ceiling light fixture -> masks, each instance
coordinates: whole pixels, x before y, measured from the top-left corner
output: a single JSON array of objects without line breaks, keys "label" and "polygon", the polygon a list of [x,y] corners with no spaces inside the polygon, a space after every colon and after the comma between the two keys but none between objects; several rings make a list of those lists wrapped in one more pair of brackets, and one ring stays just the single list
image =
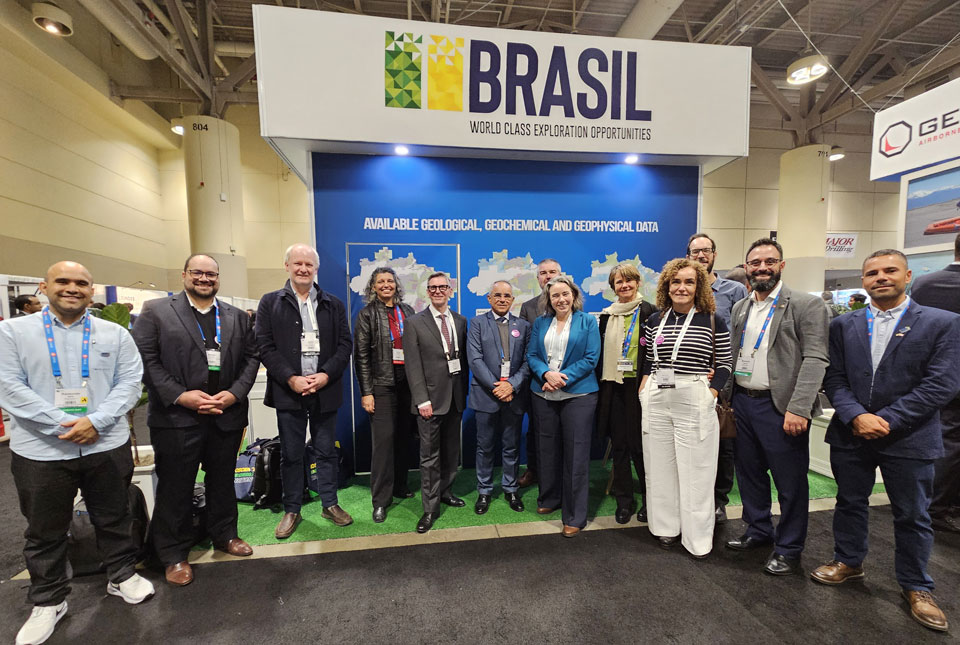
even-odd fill
[{"label": "ceiling light fixture", "polygon": [[624,162],[627,164],[636,164],[639,160],[639,159],[638,155],[634,154],[630,154],[625,157]]},{"label": "ceiling light fixture", "polygon": [[815,81],[824,76],[829,70],[829,64],[825,57],[818,54],[804,56],[790,64],[787,69],[787,83],[794,85],[801,85]]},{"label": "ceiling light fixture", "polygon": [[829,154],[828,158],[831,162],[839,160],[845,158],[845,151],[843,147],[837,146],[833,146]]},{"label": "ceiling light fixture", "polygon": [[53,35],[65,37],[70,37],[73,33],[72,18],[70,14],[51,3],[36,2],[31,5],[32,14],[34,23],[41,29]]},{"label": "ceiling light fixture", "polygon": [[176,134],[180,136],[184,136],[184,130],[182,118],[175,118],[171,120],[171,131]]},{"label": "ceiling light fixture", "polygon": [[401,145],[397,145],[394,149],[395,154],[403,156],[408,154],[409,150],[407,146]]}]

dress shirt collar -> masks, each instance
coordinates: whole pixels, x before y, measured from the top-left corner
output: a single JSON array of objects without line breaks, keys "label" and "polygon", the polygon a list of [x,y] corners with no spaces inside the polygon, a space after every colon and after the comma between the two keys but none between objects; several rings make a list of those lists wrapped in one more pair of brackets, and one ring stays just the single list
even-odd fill
[{"label": "dress shirt collar", "polygon": [[443,313],[438,310],[431,304],[429,308],[431,312],[431,316],[435,319],[439,316],[450,317],[450,311],[449,305]]},{"label": "dress shirt collar", "polygon": [[879,318],[882,314],[888,317],[897,318],[906,310],[910,303],[910,299],[908,295],[901,304],[884,312],[878,309],[872,302],[868,305],[875,318]]},{"label": "dress shirt collar", "polygon": [[215,305],[220,306],[217,300],[215,297],[212,304],[204,308],[201,308],[196,305],[189,293],[185,291],[188,301],[191,307],[198,312],[203,315],[208,314]]},{"label": "dress shirt collar", "polygon": [[83,325],[86,319],[90,314],[87,312],[82,316],[72,323],[68,325],[63,323],[55,313],[51,309],[49,312],[53,325],[65,329],[71,329]]}]

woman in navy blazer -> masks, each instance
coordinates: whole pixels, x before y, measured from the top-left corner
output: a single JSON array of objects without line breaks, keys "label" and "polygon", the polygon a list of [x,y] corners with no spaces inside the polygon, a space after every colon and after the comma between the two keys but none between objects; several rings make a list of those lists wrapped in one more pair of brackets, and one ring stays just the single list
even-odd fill
[{"label": "woman in navy blazer", "polygon": [[600,354],[601,344],[597,320],[582,311],[583,299],[580,290],[569,276],[558,276],[547,283],[541,296],[545,313],[534,322],[527,354],[531,375],[531,412],[535,417],[538,430],[540,492],[537,513],[548,514],[562,506],[563,536],[574,537],[586,524],[589,476],[589,455],[596,408],[598,387],[595,370]]}]

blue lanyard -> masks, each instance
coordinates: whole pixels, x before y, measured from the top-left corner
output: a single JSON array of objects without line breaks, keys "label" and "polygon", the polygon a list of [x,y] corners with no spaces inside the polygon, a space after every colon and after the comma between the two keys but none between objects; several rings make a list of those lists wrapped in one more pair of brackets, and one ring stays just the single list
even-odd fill
[{"label": "blue lanyard", "polygon": [[[215,318],[215,338],[218,350],[221,344],[221,321],[219,313],[219,308],[215,300],[214,302]],[[205,344],[206,339],[202,327],[197,320],[198,329]]]},{"label": "blue lanyard", "polygon": [[[42,312],[42,317],[53,375],[57,380],[59,385],[62,375],[53,332],[53,324],[49,314],[49,308],[45,306]],[[83,336],[82,343],[81,366],[81,375],[83,379],[88,379],[90,374],[89,361],[89,347],[91,335],[91,318],[89,314],[84,314]]]},{"label": "blue lanyard", "polygon": [[[770,309],[766,317],[753,349],[753,355],[755,355],[759,348],[768,326],[774,315],[780,294],[778,294],[771,304]],[[739,348],[742,350],[746,332],[746,323],[744,323],[744,327],[741,336]]]},{"label": "blue lanyard", "polygon": [[639,304],[632,318],[629,330],[624,339],[622,350],[622,359],[626,359],[638,317],[640,307]]},{"label": "blue lanyard", "polygon": [[[402,310],[398,305],[395,308],[395,315],[398,328],[401,337],[403,336],[404,324],[404,320]],[[388,319],[388,328],[390,332],[391,340],[393,342],[397,341],[394,336],[392,326],[390,325]]]},{"label": "blue lanyard", "polygon": [[[869,306],[866,309],[867,334],[868,344],[872,347],[872,339],[874,323],[874,316]],[[896,321],[893,328],[895,331],[899,326],[900,322],[907,311],[908,307],[905,307]]]}]

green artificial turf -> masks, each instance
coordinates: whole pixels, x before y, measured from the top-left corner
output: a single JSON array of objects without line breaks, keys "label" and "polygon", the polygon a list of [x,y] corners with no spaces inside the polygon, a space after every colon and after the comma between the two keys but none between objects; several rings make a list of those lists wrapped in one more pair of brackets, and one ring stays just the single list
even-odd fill
[{"label": "green artificial turf", "polygon": [[[379,524],[373,523],[368,475],[355,476],[338,494],[340,506],[354,517],[353,525],[338,528],[332,522],[321,517],[322,505],[316,496],[302,507],[303,521],[293,536],[282,542],[294,542],[378,535],[413,531],[422,512],[419,490],[419,474],[414,470],[408,477],[409,488],[417,493],[413,498],[395,501],[389,508],[386,521]],[[560,519],[560,510],[546,516],[536,515],[537,490],[535,486],[520,490],[526,510],[519,514],[510,509],[497,484],[489,511],[483,515],[476,515],[472,509],[477,497],[475,469],[463,469],[458,474],[452,492],[465,499],[467,505],[462,508],[441,507],[441,515],[433,526],[439,529]],[[252,504],[239,503],[239,535],[252,545],[278,544],[273,531],[282,516],[281,508],[254,510]],[[604,495],[609,475],[610,463],[603,467],[600,461],[591,462],[588,517],[613,516],[617,504],[612,497]],[[808,475],[811,499],[835,497],[837,490],[834,480],[810,471]],[[731,507],[742,504],[736,484],[729,497]],[[501,471],[497,469],[493,480],[499,485]],[[883,484],[878,484],[873,492],[884,492]],[[772,499],[776,500],[776,490],[771,486]]]}]

